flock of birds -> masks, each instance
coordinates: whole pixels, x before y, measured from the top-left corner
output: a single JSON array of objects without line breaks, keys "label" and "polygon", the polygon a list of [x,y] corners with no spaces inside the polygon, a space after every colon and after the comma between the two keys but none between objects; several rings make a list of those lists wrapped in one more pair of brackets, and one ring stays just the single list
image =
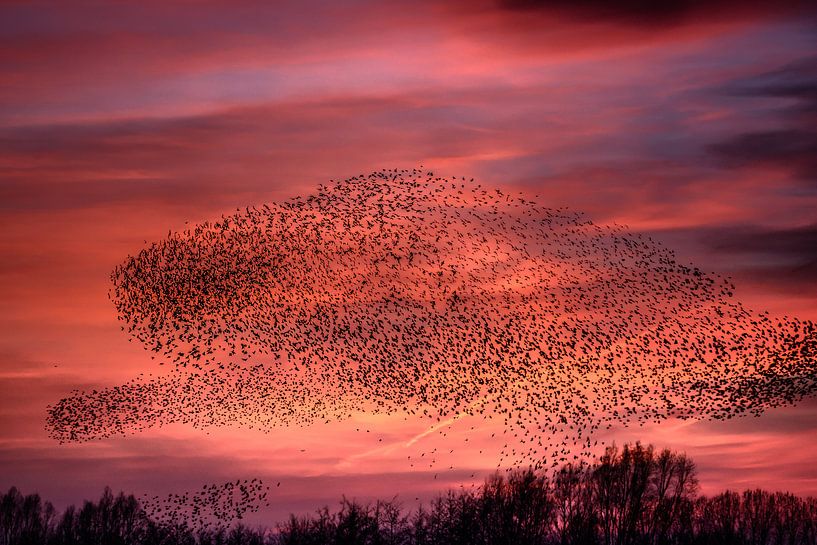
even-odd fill
[{"label": "flock of birds", "polygon": [[677,262],[672,252],[646,236],[628,233],[622,226],[598,226],[577,213],[542,207],[532,201],[461,178],[443,178],[421,169],[375,171],[323,186],[309,197],[244,209],[151,244],[113,270],[110,296],[125,331],[169,367],[104,390],[77,391],[48,408],[47,429],[60,442],[86,441],[179,422],[197,427],[240,426],[268,431],[284,426],[329,423],[363,413],[398,414],[427,422],[445,440],[445,422],[469,416],[502,423],[497,467],[531,466],[544,469],[593,455],[597,433],[613,425],[632,426],[674,418],[726,419],[796,402],[817,390],[817,330],[814,323],[750,312],[734,299],[730,282]]},{"label": "flock of birds", "polygon": [[270,487],[265,485],[261,479],[254,478],[249,480],[239,480],[218,484],[203,485],[200,490],[178,494],[169,494],[165,496],[145,495],[140,499],[140,505],[153,521],[166,526],[184,527],[209,530],[231,525],[235,522],[243,520],[246,514],[258,512],[262,507],[270,505]]}]

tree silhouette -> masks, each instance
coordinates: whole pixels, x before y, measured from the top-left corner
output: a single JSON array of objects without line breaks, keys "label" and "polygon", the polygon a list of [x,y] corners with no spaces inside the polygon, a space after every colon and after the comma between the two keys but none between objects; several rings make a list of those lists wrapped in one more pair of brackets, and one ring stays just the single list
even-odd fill
[{"label": "tree silhouette", "polygon": [[712,497],[696,496],[698,487],[694,463],[685,455],[638,444],[608,448],[597,464],[567,464],[549,475],[529,469],[490,476],[479,489],[442,493],[429,504],[406,512],[396,499],[365,504],[343,497],[336,512],[324,507],[311,515],[295,516],[268,529],[243,526],[194,528],[184,521],[161,523],[151,519],[132,495],[115,494],[107,487],[97,502],[85,501],[80,509],[70,505],[59,517],[52,506],[35,494],[24,496],[14,486],[0,497],[0,545],[441,545],[814,545],[817,541],[817,499],[761,490],[727,491]]}]

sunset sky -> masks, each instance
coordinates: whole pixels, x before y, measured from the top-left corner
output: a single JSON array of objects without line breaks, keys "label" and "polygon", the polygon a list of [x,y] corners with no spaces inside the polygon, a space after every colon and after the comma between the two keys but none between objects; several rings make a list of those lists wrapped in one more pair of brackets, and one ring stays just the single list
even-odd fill
[{"label": "sunset sky", "polygon": [[[407,447],[436,439],[421,426],[398,418],[360,417],[372,434],[354,433],[361,420],[326,427],[200,430],[178,425],[82,444],[57,444],[44,430],[46,407],[77,389],[103,388],[158,369],[148,353],[122,333],[108,294],[112,269],[153,239],[241,208],[313,193],[318,184],[378,169],[424,167],[446,175],[473,177],[486,186],[519,192],[542,205],[582,211],[599,224],[623,224],[676,250],[679,261],[734,278],[737,298],[753,310],[817,321],[817,12],[805,2],[668,2],[627,2],[437,1],[264,2],[260,1],[16,2],[0,1],[0,490],[13,485],[63,504],[97,496],[104,485],[138,494],[170,492],[250,475],[281,483],[271,512],[277,517],[334,503],[342,494],[363,499],[399,495],[408,502],[486,475],[496,464],[488,455],[460,458],[462,469],[441,480],[405,466]],[[609,440],[639,440],[686,451],[698,464],[703,492],[760,487],[817,495],[817,398],[761,416],[724,422],[670,421],[650,428],[610,430]]]}]

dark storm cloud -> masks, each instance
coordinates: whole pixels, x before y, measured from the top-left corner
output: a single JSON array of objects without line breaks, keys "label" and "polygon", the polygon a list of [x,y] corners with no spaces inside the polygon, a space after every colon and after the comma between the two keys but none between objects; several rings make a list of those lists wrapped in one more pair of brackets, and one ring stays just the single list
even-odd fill
[{"label": "dark storm cloud", "polygon": [[817,55],[796,60],[778,69],[760,74],[731,81],[723,89],[726,94],[741,96],[774,97],[794,98],[809,103],[812,107],[817,106]]},{"label": "dark storm cloud", "polygon": [[817,224],[783,229],[772,229],[755,226],[721,228],[699,231],[699,237],[709,248],[712,252],[748,257],[750,265],[745,265],[741,273],[750,279],[785,291],[812,292],[817,284]]},{"label": "dark storm cloud", "polygon": [[780,103],[772,107],[772,116],[766,125],[779,126],[771,130],[749,131],[737,134],[705,147],[721,166],[732,168],[763,166],[789,171],[795,178],[817,184],[817,131],[814,127],[817,120],[817,57],[811,56],[790,63],[778,69],[730,81],[719,89],[719,93],[729,96],[738,101],[756,99],[779,99]]},{"label": "dark storm cloud", "polygon": [[694,254],[712,263],[717,263],[716,268],[724,273],[736,278],[738,285],[750,284],[775,293],[811,297],[817,295],[817,224],[809,224],[792,227],[772,227],[746,223],[742,224],[712,225],[669,229],[656,232],[657,237],[666,243],[695,247]]},{"label": "dark storm cloud", "polygon": [[536,10],[577,19],[608,21],[616,23],[632,25],[674,25],[696,20],[705,21],[711,19],[721,20],[742,19],[756,17],[777,17],[804,11],[813,6],[810,2],[795,0],[787,0],[774,2],[766,0],[722,0],[706,2],[698,0],[671,0],[660,2],[645,0],[628,0],[612,2],[600,0],[498,0],[498,6],[510,10]]},{"label": "dark storm cloud", "polygon": [[807,226],[784,229],[764,229],[760,227],[750,227],[727,229],[720,229],[716,232],[708,233],[707,238],[711,247],[715,250],[736,253],[760,253],[781,255],[800,260],[817,259],[817,223]]},{"label": "dark storm cloud", "polygon": [[781,130],[745,133],[737,135],[723,142],[711,145],[708,149],[714,155],[727,167],[742,167],[754,165],[776,166],[793,171],[797,177],[806,180],[817,181],[817,131],[801,128],[791,128]]}]

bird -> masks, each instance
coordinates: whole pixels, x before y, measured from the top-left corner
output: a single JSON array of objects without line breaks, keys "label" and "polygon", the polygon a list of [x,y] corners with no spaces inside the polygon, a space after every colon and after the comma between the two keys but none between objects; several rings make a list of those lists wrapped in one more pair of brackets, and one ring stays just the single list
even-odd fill
[{"label": "bird", "polygon": [[[345,421],[360,413],[396,415],[424,423],[446,449],[420,456],[432,467],[454,469],[458,452],[476,441],[495,446],[497,468],[555,467],[566,460],[595,457],[604,430],[694,418],[721,420],[758,415],[769,408],[794,404],[817,391],[817,331],[814,322],[747,309],[736,297],[732,280],[679,261],[672,249],[623,225],[600,225],[565,207],[548,207],[502,188],[490,189],[463,177],[445,177],[423,168],[383,169],[320,185],[314,193],[275,203],[249,205],[151,242],[113,268],[108,296],[124,334],[158,360],[165,372],[140,375],[125,383],[93,390],[75,390],[48,407],[45,428],[57,442],[74,443],[137,433],[176,422],[204,430],[222,427],[246,428],[266,433],[288,427]],[[229,518],[244,512],[213,492],[213,503],[195,495],[181,496],[200,513],[206,505]],[[223,491],[254,496],[267,491],[240,483]],[[481,423],[457,431],[458,421]]]}]

